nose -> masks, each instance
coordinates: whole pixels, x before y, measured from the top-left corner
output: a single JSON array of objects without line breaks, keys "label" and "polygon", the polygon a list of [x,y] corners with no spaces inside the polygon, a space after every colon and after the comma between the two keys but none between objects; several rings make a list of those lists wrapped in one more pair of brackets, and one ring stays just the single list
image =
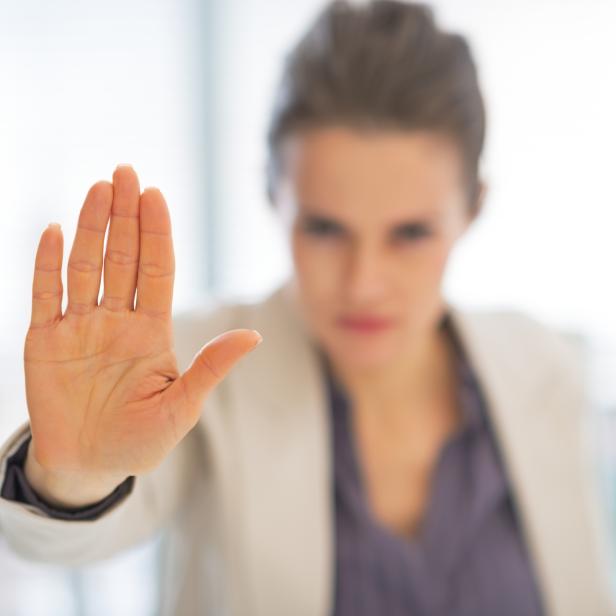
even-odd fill
[{"label": "nose", "polygon": [[346,296],[349,302],[356,304],[368,304],[380,298],[385,290],[387,278],[387,262],[382,250],[376,244],[355,244],[349,251],[345,277]]}]

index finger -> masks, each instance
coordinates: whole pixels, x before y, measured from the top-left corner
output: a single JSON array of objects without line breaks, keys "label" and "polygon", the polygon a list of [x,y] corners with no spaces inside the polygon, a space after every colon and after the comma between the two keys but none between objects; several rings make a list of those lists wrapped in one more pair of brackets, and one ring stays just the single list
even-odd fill
[{"label": "index finger", "polygon": [[140,198],[140,248],[137,287],[137,297],[135,311],[144,313],[154,316],[170,316],[171,312],[175,267],[175,260],[172,242],[170,217],[167,205],[161,192],[155,188],[146,188]]}]

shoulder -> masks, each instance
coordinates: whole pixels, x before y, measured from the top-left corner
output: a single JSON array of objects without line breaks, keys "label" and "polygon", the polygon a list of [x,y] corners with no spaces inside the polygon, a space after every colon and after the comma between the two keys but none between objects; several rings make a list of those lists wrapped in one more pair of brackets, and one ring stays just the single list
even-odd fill
[{"label": "shoulder", "polygon": [[268,347],[280,345],[291,338],[290,334],[296,324],[296,321],[285,298],[284,289],[280,287],[257,299],[220,299],[211,297],[197,305],[176,313],[173,318],[175,348],[180,366],[184,367],[188,365],[197,351],[205,344],[218,335],[231,329],[242,328],[256,329],[269,341]]},{"label": "shoulder", "polygon": [[242,315],[250,310],[250,304],[239,301],[226,301],[210,298],[205,301],[192,307],[175,313],[173,317],[174,345],[179,364],[182,370],[187,367],[201,347],[218,335],[228,330],[247,326],[242,324]]},{"label": "shoulder", "polygon": [[586,337],[581,331],[559,325],[525,311],[509,307],[486,308],[459,308],[453,308],[459,324],[469,343],[486,350],[484,354],[500,359],[514,371],[520,373],[533,373],[536,378],[544,382],[579,382],[587,377],[589,358],[589,350]]},{"label": "shoulder", "polygon": [[532,344],[558,350],[579,348],[584,345],[584,336],[578,331],[560,326],[525,311],[512,308],[491,308],[489,309],[462,309],[461,311],[467,319],[472,320],[477,326],[489,331],[495,335],[499,334],[512,340],[517,339],[521,345]]}]

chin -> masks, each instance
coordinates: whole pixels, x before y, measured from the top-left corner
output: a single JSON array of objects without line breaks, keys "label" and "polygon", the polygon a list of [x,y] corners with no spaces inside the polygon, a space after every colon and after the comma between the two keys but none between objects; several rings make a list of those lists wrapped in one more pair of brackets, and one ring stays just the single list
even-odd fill
[{"label": "chin", "polygon": [[342,354],[337,355],[337,360],[344,365],[345,369],[351,371],[359,373],[362,372],[368,372],[374,370],[378,370],[390,364],[394,357],[393,353],[385,353],[368,352],[364,353]]},{"label": "chin", "polygon": [[349,368],[366,369],[379,367],[392,361],[400,350],[392,339],[391,335],[370,336],[342,335],[338,332],[335,336],[331,336],[325,346],[329,355]]}]

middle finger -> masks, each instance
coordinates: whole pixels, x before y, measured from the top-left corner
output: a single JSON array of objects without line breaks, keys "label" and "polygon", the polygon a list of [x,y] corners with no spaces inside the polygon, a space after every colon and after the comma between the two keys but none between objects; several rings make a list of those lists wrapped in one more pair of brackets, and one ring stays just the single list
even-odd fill
[{"label": "middle finger", "polygon": [[112,311],[132,310],[134,306],[134,297],[136,288],[139,257],[139,204],[140,190],[138,176],[129,165],[122,165],[117,167],[113,175],[113,200],[109,233],[107,243],[104,266],[104,291],[100,305]]}]

